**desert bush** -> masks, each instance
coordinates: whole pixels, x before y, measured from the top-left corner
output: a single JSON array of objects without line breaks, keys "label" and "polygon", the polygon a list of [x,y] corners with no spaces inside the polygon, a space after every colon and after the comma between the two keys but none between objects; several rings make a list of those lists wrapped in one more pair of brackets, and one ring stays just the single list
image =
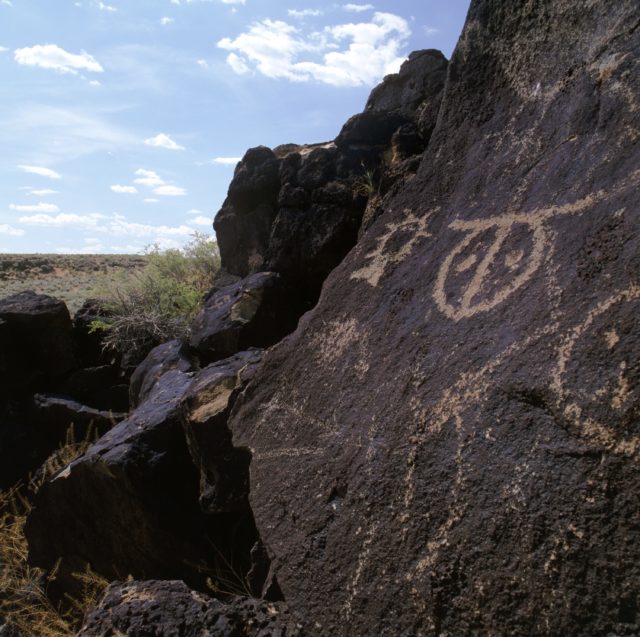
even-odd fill
[{"label": "desert bush", "polygon": [[175,338],[187,338],[193,319],[201,307],[205,295],[212,285],[214,275],[221,264],[217,244],[204,234],[196,233],[192,241],[181,250],[173,249],[162,251],[155,245],[147,251],[148,263],[144,269],[113,285],[99,294],[105,301],[108,317],[101,321],[94,322],[93,328],[104,332],[103,342],[106,347],[117,351],[131,359],[139,358],[156,345]]}]

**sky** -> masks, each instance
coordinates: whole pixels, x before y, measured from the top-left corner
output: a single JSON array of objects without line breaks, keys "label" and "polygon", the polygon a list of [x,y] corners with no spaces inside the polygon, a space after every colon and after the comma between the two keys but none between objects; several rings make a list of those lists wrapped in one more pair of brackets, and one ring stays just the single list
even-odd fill
[{"label": "sky", "polygon": [[395,72],[413,49],[437,48],[450,58],[463,25],[470,0],[378,0],[374,4],[257,0],[0,0],[0,253],[138,253],[154,243],[163,248],[181,247],[198,231],[213,236],[212,220],[223,202],[238,159],[252,146],[321,142],[333,139],[350,116],[361,111],[372,88],[388,73]]}]

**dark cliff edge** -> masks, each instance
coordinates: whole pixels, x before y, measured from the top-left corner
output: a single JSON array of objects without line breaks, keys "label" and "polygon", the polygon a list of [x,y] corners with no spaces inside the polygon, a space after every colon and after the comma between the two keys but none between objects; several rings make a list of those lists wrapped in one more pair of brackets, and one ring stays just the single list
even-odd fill
[{"label": "dark cliff edge", "polygon": [[[636,0],[573,2],[474,0],[451,62],[435,50],[418,51],[373,90],[363,112],[349,119],[333,142],[249,149],[237,167],[226,199],[214,222],[223,264],[188,340],[157,346],[134,371],[104,359],[87,333],[87,321],[97,310],[89,303],[73,324],[63,303],[28,293],[0,302],[0,403],[4,485],[34,469],[57,443],[68,419],[101,423],[106,433],[88,450],[42,485],[26,524],[30,564],[54,574],[46,592],[56,604],[77,590],[76,574],[87,567],[112,582],[77,634],[84,637],[137,636],[455,635],[600,636],[640,634],[640,488],[640,7]],[[17,634],[10,624],[0,615],[0,633]]]}]

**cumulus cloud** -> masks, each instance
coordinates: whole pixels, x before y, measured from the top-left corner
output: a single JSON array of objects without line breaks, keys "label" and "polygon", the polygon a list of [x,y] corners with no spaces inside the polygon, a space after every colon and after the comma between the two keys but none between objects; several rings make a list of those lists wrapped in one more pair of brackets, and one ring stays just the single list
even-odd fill
[{"label": "cumulus cloud", "polygon": [[322,11],[318,9],[302,9],[304,10],[289,9],[288,14],[289,16],[302,19],[306,17],[313,17],[322,15]]},{"label": "cumulus cloud", "polygon": [[10,204],[9,208],[12,210],[22,212],[34,212],[51,213],[55,213],[60,210],[58,206],[54,204],[46,203],[42,202],[37,204],[28,204],[22,205],[14,204]]},{"label": "cumulus cloud", "polygon": [[301,82],[313,80],[335,86],[355,86],[376,84],[384,75],[397,71],[405,58],[401,54],[401,50],[406,44],[411,33],[408,22],[401,17],[390,13],[376,12],[369,22],[351,23],[328,26],[318,32],[305,33],[299,28],[284,21],[267,19],[251,24],[247,31],[234,38],[223,38],[218,43],[218,47],[230,52],[227,62],[236,73],[243,74],[254,68],[263,75],[272,78],[280,78]]},{"label": "cumulus cloud", "polygon": [[163,179],[155,172],[150,170],[143,169],[139,169],[135,171],[137,177],[134,181],[134,183],[151,187],[160,186],[165,183]]},{"label": "cumulus cloud", "polygon": [[0,53],[3,53],[8,51],[10,49],[6,48],[8,47],[0,46]]},{"label": "cumulus cloud", "polygon": [[110,186],[111,191],[121,194],[135,194],[138,192],[136,186],[125,186],[116,184]]},{"label": "cumulus cloud", "polygon": [[181,187],[172,185],[163,185],[153,189],[154,194],[161,196],[183,196],[187,194],[185,189]]},{"label": "cumulus cloud", "polygon": [[350,12],[363,12],[374,9],[374,6],[370,4],[362,4],[349,3],[342,5],[343,9]]},{"label": "cumulus cloud", "polygon": [[51,169],[45,167],[28,165],[18,165],[18,168],[24,172],[37,175],[46,177],[52,179],[61,179],[61,175],[55,171]]},{"label": "cumulus cloud", "polygon": [[205,69],[208,68],[208,62],[204,59],[200,59],[196,60],[196,62],[200,67]]},{"label": "cumulus cloud", "polygon": [[94,57],[83,51],[79,54],[74,54],[66,51],[56,45],[49,44],[17,49],[14,52],[14,59],[18,64],[30,66],[35,66],[56,71],[61,73],[78,74],[79,71],[96,72],[100,73],[104,71],[103,67],[96,61]]},{"label": "cumulus cloud", "polygon": [[115,7],[104,3],[100,1],[98,4],[99,9],[104,11],[111,12],[116,12],[117,10]]},{"label": "cumulus cloud", "polygon": [[214,164],[225,165],[236,165],[240,160],[241,162],[241,157],[217,157],[210,161]]},{"label": "cumulus cloud", "polygon": [[175,21],[172,17],[163,16],[160,21],[161,25],[165,26],[170,24],[174,22]]},{"label": "cumulus cloud", "polygon": [[184,147],[179,145],[167,135],[162,132],[154,137],[146,139],[144,143],[149,146],[163,148],[171,150],[184,150]]},{"label": "cumulus cloud", "polygon": [[0,234],[11,236],[23,236],[26,232],[22,229],[16,228],[10,225],[6,224],[0,224]]}]

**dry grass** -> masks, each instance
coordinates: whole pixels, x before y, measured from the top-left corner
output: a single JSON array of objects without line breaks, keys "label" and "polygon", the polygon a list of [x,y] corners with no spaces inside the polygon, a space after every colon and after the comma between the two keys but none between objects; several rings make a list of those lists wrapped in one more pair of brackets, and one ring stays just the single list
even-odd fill
[{"label": "dry grass", "polygon": [[74,635],[85,612],[93,605],[108,583],[89,570],[76,575],[83,592],[79,599],[69,599],[65,610],[57,609],[46,596],[47,583],[55,577],[55,573],[46,576],[43,571],[28,565],[28,545],[24,532],[27,517],[32,507],[33,498],[46,479],[80,454],[93,442],[94,436],[90,435],[83,441],[77,443],[71,427],[66,442],[47,462],[37,476],[25,487],[18,486],[5,492],[0,492],[0,616],[18,628],[22,637],[70,637]]},{"label": "dry grass", "polygon": [[141,271],[147,263],[147,257],[140,255],[57,255],[35,254],[0,254],[0,298],[27,290],[49,295],[65,301],[72,315],[86,299],[96,296],[98,291],[102,291],[111,287],[133,273]]}]

